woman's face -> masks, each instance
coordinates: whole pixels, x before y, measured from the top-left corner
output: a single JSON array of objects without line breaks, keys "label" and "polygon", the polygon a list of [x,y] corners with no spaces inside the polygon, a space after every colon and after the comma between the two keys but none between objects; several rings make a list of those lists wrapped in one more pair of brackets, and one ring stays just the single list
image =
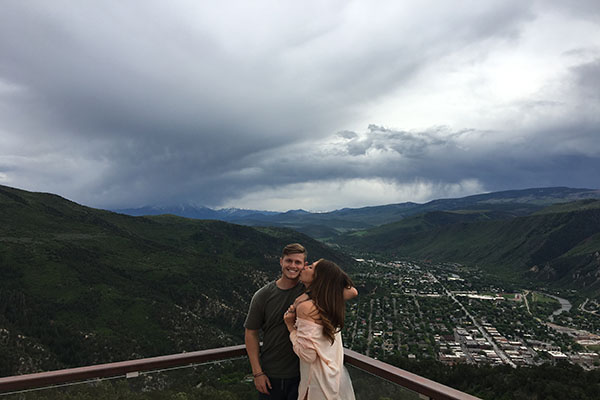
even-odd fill
[{"label": "woman's face", "polygon": [[314,262],[314,263],[308,265],[304,267],[300,274],[300,280],[304,285],[308,287],[313,281],[314,279],[314,274],[317,263],[318,262]]}]

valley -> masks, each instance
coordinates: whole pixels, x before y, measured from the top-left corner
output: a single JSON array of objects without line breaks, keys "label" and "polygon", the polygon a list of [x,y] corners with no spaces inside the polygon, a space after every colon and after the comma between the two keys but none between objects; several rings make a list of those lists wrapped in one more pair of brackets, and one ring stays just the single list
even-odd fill
[{"label": "valley", "polygon": [[572,300],[566,299],[546,292],[547,288],[531,289],[491,280],[482,271],[454,263],[427,263],[408,261],[382,261],[360,259],[359,271],[354,274],[356,284],[362,289],[358,301],[349,305],[347,327],[344,335],[346,347],[382,360],[395,353],[412,360],[434,359],[446,364],[465,363],[479,365],[537,366],[562,360],[577,364],[588,370],[600,367],[600,316],[586,314],[583,307],[571,308],[571,300],[585,306],[590,299],[583,300],[570,290],[557,293]]}]

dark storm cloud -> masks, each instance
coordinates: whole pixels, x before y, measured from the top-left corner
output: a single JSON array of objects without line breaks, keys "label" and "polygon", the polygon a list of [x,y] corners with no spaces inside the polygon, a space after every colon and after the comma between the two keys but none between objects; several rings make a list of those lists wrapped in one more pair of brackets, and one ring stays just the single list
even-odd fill
[{"label": "dark storm cloud", "polygon": [[[318,124],[327,125],[329,111],[299,97],[265,78],[272,72],[268,63],[252,64],[261,60],[245,60],[235,54],[228,54],[213,32],[179,24],[179,14],[160,13],[155,2],[148,9],[108,2],[92,6],[79,3],[60,8],[60,3],[14,3],[5,5],[0,22],[0,48],[2,52],[0,79],[12,91],[2,97],[3,129],[16,136],[26,136],[32,148],[26,158],[40,159],[35,151],[36,143],[46,143],[40,151],[75,153],[86,159],[98,159],[106,162],[101,176],[96,178],[101,203],[111,199],[134,200],[123,190],[133,184],[140,191],[138,201],[168,200],[161,187],[170,187],[173,198],[193,195],[210,204],[218,202],[222,195],[215,185],[215,179],[220,173],[241,168],[238,161],[246,154],[287,143],[297,135],[313,132]],[[298,115],[312,115],[311,119],[300,119]]]},{"label": "dark storm cloud", "polygon": [[575,77],[575,82],[580,92],[593,103],[597,105],[600,100],[600,58],[598,58],[592,62],[587,63],[573,67],[573,74]]},{"label": "dark storm cloud", "polygon": [[[288,184],[357,179],[382,179],[402,183],[416,179],[450,183],[472,178],[491,188],[509,184],[512,178],[500,164],[508,162],[524,171],[523,185],[533,185],[535,175],[557,163],[559,168],[583,151],[582,170],[598,158],[589,146],[577,153],[598,127],[590,108],[597,104],[598,61],[573,67],[569,99],[537,98],[528,101],[535,110],[564,107],[563,100],[577,104],[583,95],[590,99],[579,123],[561,117],[552,128],[525,127],[523,134],[534,147],[521,146],[521,153],[513,148],[514,135],[502,142],[505,132],[445,127],[446,121],[430,121],[442,127],[415,131],[384,127],[386,121],[373,121],[364,133],[347,129],[368,119],[367,106],[391,95],[454,54],[474,47],[473,63],[481,62],[497,46],[518,41],[526,25],[536,18],[533,9],[519,1],[471,3],[469,7],[420,2],[418,6],[384,1],[375,8],[367,2],[309,3],[298,5],[260,2],[254,5],[232,2],[207,6],[185,1],[103,2],[54,1],[4,1],[0,15],[0,183],[35,190],[51,191],[89,205],[105,207],[134,207],[149,203],[172,203],[190,200],[215,207],[261,190]],[[572,149],[558,154],[555,148],[569,131]]]},{"label": "dark storm cloud", "polygon": [[580,0],[569,2],[565,2],[561,0],[538,0],[538,3],[543,7],[548,7],[550,6],[559,10],[559,12],[570,14],[580,18],[587,19],[596,22],[600,22],[600,9],[596,0]]}]

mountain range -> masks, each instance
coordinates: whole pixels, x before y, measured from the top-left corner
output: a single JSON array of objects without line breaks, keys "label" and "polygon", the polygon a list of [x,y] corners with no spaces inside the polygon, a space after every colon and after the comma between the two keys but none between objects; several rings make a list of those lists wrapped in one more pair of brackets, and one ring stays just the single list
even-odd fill
[{"label": "mountain range", "polygon": [[274,226],[291,228],[320,240],[329,241],[339,235],[354,231],[368,229],[381,225],[398,221],[411,216],[437,210],[449,211],[456,210],[485,210],[490,218],[506,218],[529,215],[545,207],[553,204],[593,198],[600,199],[600,190],[592,189],[581,189],[562,187],[552,187],[505,191],[474,195],[461,198],[439,199],[422,204],[412,202],[357,208],[348,208],[322,213],[313,213],[302,210],[292,210],[280,213],[265,211],[231,209],[213,210],[209,208],[189,205],[166,207],[148,207],[133,209],[122,209],[113,211],[130,215],[145,215],[172,214],[191,218],[214,219],[250,226]]},{"label": "mountain range", "polygon": [[277,212],[241,209],[237,208],[233,208],[213,209],[193,203],[185,203],[181,204],[168,206],[146,206],[137,208],[117,209],[111,210],[118,213],[134,216],[146,216],[170,214],[188,218],[201,219],[211,219],[229,222],[249,217],[258,216],[263,216],[267,217],[273,215],[280,214]]}]

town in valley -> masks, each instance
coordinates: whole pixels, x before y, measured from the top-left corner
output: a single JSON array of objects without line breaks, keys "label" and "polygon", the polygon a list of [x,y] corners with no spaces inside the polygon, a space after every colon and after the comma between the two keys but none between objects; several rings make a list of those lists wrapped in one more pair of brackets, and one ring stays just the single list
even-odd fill
[{"label": "town in valley", "polygon": [[548,289],[527,289],[491,280],[481,271],[454,263],[441,263],[402,261],[382,261],[359,259],[360,272],[353,274],[356,286],[362,288],[359,298],[349,303],[344,332],[344,346],[375,358],[382,358],[397,353],[410,359],[436,359],[447,364],[465,363],[494,365],[529,366],[565,361],[577,364],[588,370],[600,367],[600,305],[595,301],[586,299],[575,306],[566,297],[576,299],[575,291],[553,292]]}]

